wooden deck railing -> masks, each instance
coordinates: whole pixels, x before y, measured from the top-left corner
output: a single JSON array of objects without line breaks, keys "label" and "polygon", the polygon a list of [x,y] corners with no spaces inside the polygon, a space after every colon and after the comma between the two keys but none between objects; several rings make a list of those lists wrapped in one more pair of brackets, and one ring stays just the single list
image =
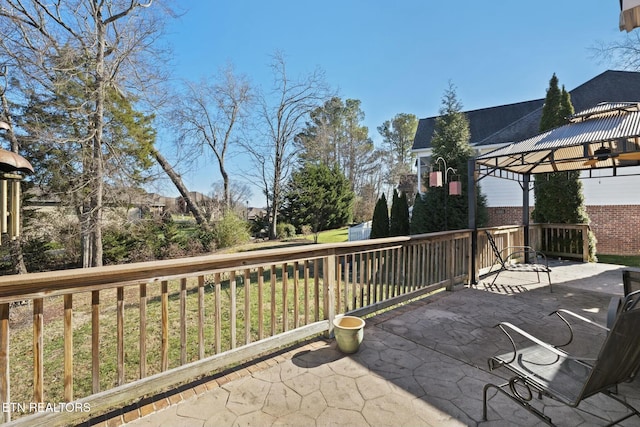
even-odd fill
[{"label": "wooden deck railing", "polygon": [[480,229],[478,233],[478,241],[476,259],[476,267],[479,273],[478,276],[487,273],[494,265],[496,258],[494,253],[488,241],[485,231],[489,231],[492,235],[499,250],[511,246],[520,246],[524,245],[524,229],[522,226],[514,225],[512,226],[506,226],[486,228]]},{"label": "wooden deck railing", "polygon": [[0,277],[0,421],[29,425],[65,425],[80,422],[162,391],[315,335],[332,333],[332,318],[341,313],[364,315],[467,280],[470,262],[470,231],[463,231],[332,244],[308,245],[277,249],[94,268]]},{"label": "wooden deck railing", "polygon": [[531,245],[544,253],[548,256],[582,260],[587,263],[589,259],[589,240],[588,236],[589,224],[535,224],[530,227],[530,235]]},{"label": "wooden deck railing", "polygon": [[[588,224],[532,224],[529,228],[529,246],[544,253],[549,257],[560,257],[585,261],[589,261]],[[480,229],[478,235],[478,250],[476,256],[476,266],[480,276],[489,271],[493,265],[495,258],[484,231],[489,231],[493,236],[499,249],[511,246],[524,246],[524,226],[514,225]]]}]

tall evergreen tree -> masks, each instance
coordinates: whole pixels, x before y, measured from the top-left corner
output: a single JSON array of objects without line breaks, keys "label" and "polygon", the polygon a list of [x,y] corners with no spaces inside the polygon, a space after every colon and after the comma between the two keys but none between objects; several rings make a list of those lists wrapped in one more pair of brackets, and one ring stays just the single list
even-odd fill
[{"label": "tall evergreen tree", "polygon": [[382,151],[376,149],[370,137],[367,126],[362,125],[365,115],[361,108],[361,101],[354,99],[343,100],[338,97],[333,97],[320,106],[314,109],[310,114],[310,120],[306,122],[305,128],[295,137],[295,142],[299,150],[298,155],[304,161],[319,162],[331,166],[336,163],[350,182],[351,188],[356,194],[354,205],[354,216],[356,221],[362,221],[370,219],[377,199],[377,191],[371,192],[370,188],[380,188],[378,183],[383,160]]},{"label": "tall evergreen tree", "polygon": [[370,236],[371,239],[389,237],[389,217],[388,206],[386,198],[384,194],[383,194],[378,200],[374,209],[372,221],[372,226]]},{"label": "tall evergreen tree", "polygon": [[419,193],[417,193],[415,197],[414,203],[411,216],[410,227],[410,235],[422,234],[427,232],[428,214],[424,196]]},{"label": "tall evergreen tree", "polygon": [[[434,232],[449,229],[462,229],[468,227],[468,196],[467,163],[474,153],[470,143],[469,122],[462,110],[462,103],[458,100],[454,85],[450,85],[443,95],[440,115],[435,121],[434,135],[431,141],[432,149],[431,165],[433,170],[440,170],[443,174],[443,182],[445,173],[449,181],[458,180],[462,182],[462,194],[458,196],[449,195],[447,182],[441,187],[428,188],[424,196],[427,213],[423,232]],[[481,226],[486,223],[487,218],[486,205],[486,199],[478,186],[477,193],[477,224]],[[445,161],[448,172],[445,172],[444,163],[439,158]]]},{"label": "tall evergreen tree", "polygon": [[[540,223],[589,223],[589,218],[585,209],[579,170],[535,175],[534,197],[535,201],[535,207],[532,216],[534,221]],[[540,132],[544,132],[568,123],[568,118],[574,111],[569,94],[564,87],[560,90],[558,84],[558,79],[554,73],[549,82],[540,124]],[[589,231],[590,260],[595,260],[595,238]]]},{"label": "tall evergreen tree", "polygon": [[399,231],[399,216],[397,211],[399,207],[398,201],[399,197],[398,193],[396,189],[393,189],[392,200],[390,212],[389,235],[392,236],[397,236]]},{"label": "tall evergreen tree", "polygon": [[349,222],[352,212],[352,206],[354,195],[346,178],[336,165],[332,169],[323,164],[306,163],[303,167],[292,173],[284,192],[284,198],[281,208],[280,214],[284,220],[289,222],[299,229],[305,225],[310,225],[316,236],[318,232],[343,226]]},{"label": "tall evergreen tree", "polygon": [[400,217],[400,235],[410,235],[410,220],[409,213],[408,198],[406,193],[402,192],[400,196],[399,201],[400,206],[398,210]]},{"label": "tall evergreen tree", "polygon": [[407,198],[405,193],[399,193],[394,189],[391,211],[389,236],[398,236],[409,235],[409,216]]}]

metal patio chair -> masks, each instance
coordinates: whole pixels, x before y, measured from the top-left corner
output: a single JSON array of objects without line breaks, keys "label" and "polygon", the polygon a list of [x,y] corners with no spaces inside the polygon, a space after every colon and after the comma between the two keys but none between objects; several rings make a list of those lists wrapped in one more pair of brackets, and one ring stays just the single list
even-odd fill
[{"label": "metal patio chair", "polygon": [[[566,310],[555,311],[570,329],[570,337],[568,342],[559,346],[551,345],[516,327],[508,322],[497,325],[506,335],[514,348],[511,352],[490,358],[488,362],[490,370],[502,367],[508,369],[513,376],[506,384],[498,385],[488,383],[483,389],[483,420],[487,420],[487,396],[489,390],[494,389],[506,396],[549,425],[553,425],[551,418],[530,403],[535,392],[540,397],[545,396],[572,407],[577,407],[581,401],[591,396],[602,393],[625,406],[630,412],[607,425],[611,426],[635,415],[640,417],[640,412],[633,407],[617,394],[617,385],[633,380],[640,365],[640,310],[638,302],[640,298],[640,291],[629,294],[623,299],[611,329],[605,328]],[[573,331],[570,324],[562,315],[569,314],[578,319],[608,330],[595,360],[573,355],[562,349],[573,340]],[[521,337],[516,344],[514,336],[516,332]]]},{"label": "metal patio chair", "polygon": [[625,296],[640,289],[640,269],[632,268],[628,268],[623,270],[623,284],[624,292]]},{"label": "metal patio chair", "polygon": [[[503,271],[528,272],[536,272],[538,283],[540,283],[540,273],[546,273],[548,278],[549,287],[550,293],[552,290],[552,284],[550,274],[551,270],[548,265],[548,261],[545,254],[535,250],[529,246],[510,246],[499,249],[492,234],[489,231],[485,230],[486,235],[495,257],[494,261],[489,271],[484,276],[491,274],[495,265],[499,265],[499,269],[495,273],[491,286],[493,286],[499,274]],[[525,264],[524,260],[529,260]]]}]

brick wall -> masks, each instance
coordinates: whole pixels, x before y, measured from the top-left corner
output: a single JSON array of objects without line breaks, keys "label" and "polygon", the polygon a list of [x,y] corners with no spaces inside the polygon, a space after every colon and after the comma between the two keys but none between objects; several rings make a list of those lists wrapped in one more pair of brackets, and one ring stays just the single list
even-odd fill
[{"label": "brick wall", "polygon": [[[513,225],[517,224],[519,225],[523,223],[522,218],[522,207],[506,206],[508,207],[488,207],[488,227],[494,227],[504,225]],[[533,210],[531,207],[530,212]]]},{"label": "brick wall", "polygon": [[587,206],[587,212],[591,221],[591,227],[598,241],[597,245],[598,253],[606,254],[629,255],[640,255],[640,205],[612,205],[608,206]]},{"label": "brick wall", "polygon": [[[598,240],[597,247],[598,253],[603,254],[628,255],[640,255],[640,205],[611,205],[607,206],[587,206],[587,212],[591,221],[591,228]],[[489,221],[488,226],[494,226],[516,224],[522,224],[522,207],[488,207]]]}]

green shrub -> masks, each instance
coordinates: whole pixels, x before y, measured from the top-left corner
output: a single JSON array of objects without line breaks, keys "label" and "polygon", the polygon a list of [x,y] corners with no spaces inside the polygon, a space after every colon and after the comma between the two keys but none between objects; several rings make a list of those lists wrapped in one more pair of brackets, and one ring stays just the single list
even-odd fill
[{"label": "green shrub", "polygon": [[283,222],[276,224],[276,232],[277,238],[284,239],[295,237],[296,233],[296,231],[295,227],[291,224],[287,223],[281,223]]},{"label": "green shrub", "polygon": [[117,264],[129,261],[129,255],[133,252],[136,245],[135,237],[132,234],[127,228],[121,227],[105,227],[103,230],[102,242],[103,240],[103,261],[104,265]]},{"label": "green shrub", "polygon": [[220,221],[216,223],[213,234],[218,248],[225,248],[245,243],[249,241],[251,237],[248,223],[232,212],[227,212]]}]

